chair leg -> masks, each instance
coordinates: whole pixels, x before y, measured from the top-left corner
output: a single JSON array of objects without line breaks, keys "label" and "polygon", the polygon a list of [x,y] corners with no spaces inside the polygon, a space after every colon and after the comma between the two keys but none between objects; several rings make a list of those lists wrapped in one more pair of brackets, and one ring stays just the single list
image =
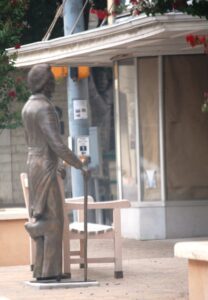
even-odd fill
[{"label": "chair leg", "polygon": [[114,277],[115,279],[119,279],[123,278],[123,271],[115,271],[114,273]]},{"label": "chair leg", "polygon": [[34,266],[36,253],[35,241],[30,238],[32,237],[29,237],[29,241],[30,255],[30,270],[32,271],[34,270]]},{"label": "chair leg", "polygon": [[64,226],[63,237],[63,254],[62,252],[63,258],[63,273],[67,275],[69,279],[70,277],[71,279],[71,275],[70,258],[70,248],[69,231],[68,226],[69,226],[66,215],[65,218]]},{"label": "chair leg", "polygon": [[120,210],[118,209],[114,209],[113,214],[115,235],[114,236],[114,252],[115,264],[115,268],[114,277],[118,279],[119,278],[123,278],[122,263],[122,248],[121,231],[121,227],[120,214]]},{"label": "chair leg", "polygon": [[[84,258],[84,240],[82,239],[80,239],[80,258]],[[84,269],[85,265],[84,263],[80,263],[80,269]]]},{"label": "chair leg", "polygon": [[[63,242],[63,254],[62,252],[63,258],[63,274],[67,276],[67,278],[71,278],[71,274],[70,259],[70,248],[67,244],[67,240],[66,242]],[[68,243],[69,245],[69,241],[68,239]]]}]

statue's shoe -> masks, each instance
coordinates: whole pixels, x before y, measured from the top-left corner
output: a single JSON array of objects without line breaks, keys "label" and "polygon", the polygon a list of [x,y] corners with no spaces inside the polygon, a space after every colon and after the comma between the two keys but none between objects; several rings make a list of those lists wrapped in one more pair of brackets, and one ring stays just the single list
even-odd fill
[{"label": "statue's shoe", "polygon": [[54,280],[55,281],[59,282],[64,279],[69,279],[71,278],[70,274],[61,274],[56,276],[42,277],[37,277],[36,280],[41,282],[46,281]]}]

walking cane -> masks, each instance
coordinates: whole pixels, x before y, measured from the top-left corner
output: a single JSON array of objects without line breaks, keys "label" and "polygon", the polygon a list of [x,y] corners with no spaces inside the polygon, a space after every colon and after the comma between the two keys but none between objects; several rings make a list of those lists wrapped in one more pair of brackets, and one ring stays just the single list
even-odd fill
[{"label": "walking cane", "polygon": [[87,281],[87,273],[88,269],[87,258],[87,253],[88,231],[87,225],[88,208],[88,177],[87,175],[83,173],[84,187],[84,281]]},{"label": "walking cane", "polygon": [[84,280],[86,283],[87,279],[88,264],[87,261],[87,254],[88,230],[87,224],[88,208],[88,178],[89,176],[87,172],[88,171],[88,167],[89,157],[85,156],[83,156],[80,158],[84,165],[85,165],[83,174],[84,190]]}]

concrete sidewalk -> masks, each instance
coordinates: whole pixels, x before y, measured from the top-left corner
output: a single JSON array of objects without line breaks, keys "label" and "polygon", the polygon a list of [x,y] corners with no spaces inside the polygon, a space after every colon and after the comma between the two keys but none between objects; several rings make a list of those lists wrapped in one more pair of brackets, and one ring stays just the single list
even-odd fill
[{"label": "concrete sidewalk", "polygon": [[[63,300],[67,299],[80,300],[86,299],[95,300],[127,300],[183,300],[188,299],[188,290],[187,261],[184,259],[175,258],[173,254],[174,244],[181,240],[145,241],[140,241],[125,239],[123,241],[123,263],[124,279],[114,279],[113,272],[113,264],[90,264],[88,270],[88,278],[99,281],[100,286],[96,287],[49,290],[39,290],[25,285],[23,281],[32,280],[32,275],[28,266],[8,267],[0,267],[0,300],[31,300],[35,299],[40,300],[54,300],[59,299]],[[111,254],[112,250],[112,244],[108,241],[89,241],[89,254],[96,253],[107,256]],[[72,267],[72,280],[83,280],[83,270],[78,269],[77,265]]]}]

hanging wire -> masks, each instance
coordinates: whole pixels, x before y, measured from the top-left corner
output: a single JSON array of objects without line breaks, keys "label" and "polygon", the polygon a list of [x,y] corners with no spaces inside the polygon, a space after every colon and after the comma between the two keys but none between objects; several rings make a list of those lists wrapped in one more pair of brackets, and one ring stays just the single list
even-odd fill
[{"label": "hanging wire", "polygon": [[[63,2],[58,8],[55,15],[53,20],[46,33],[42,39],[42,41],[47,41],[50,37],[58,19],[63,13],[64,8],[66,1],[67,0],[63,0]],[[78,22],[79,22],[80,18],[83,13],[85,8],[89,1],[90,0],[86,0],[73,26],[71,30],[70,35],[73,34]],[[103,26],[105,22],[108,17],[107,15],[103,20],[100,26]],[[113,3],[112,3],[108,11],[108,13],[110,13],[112,9],[113,5]]]},{"label": "hanging wire", "polygon": [[54,18],[45,35],[42,39],[42,41],[45,41],[49,39],[54,28],[58,19],[62,14],[63,12],[63,8],[66,1],[67,0],[63,0],[65,1],[59,6],[57,10]]}]

